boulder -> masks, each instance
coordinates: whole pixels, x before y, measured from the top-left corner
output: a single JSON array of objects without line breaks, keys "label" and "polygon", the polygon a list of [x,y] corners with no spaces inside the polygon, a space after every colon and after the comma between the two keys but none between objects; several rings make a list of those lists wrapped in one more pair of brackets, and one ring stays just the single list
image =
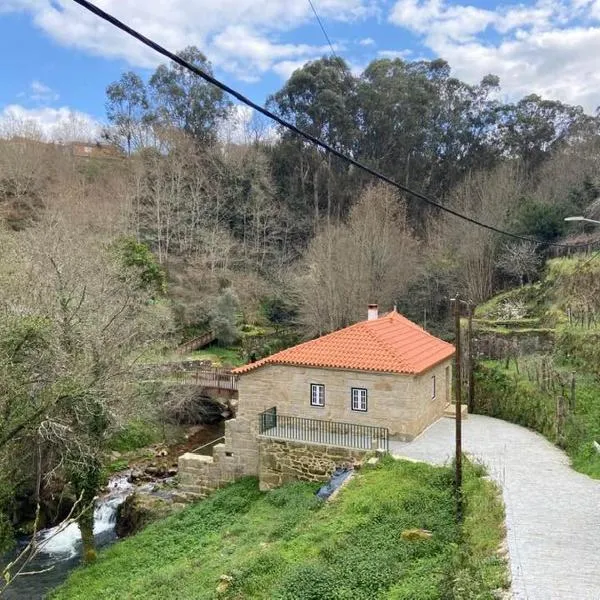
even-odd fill
[{"label": "boulder", "polygon": [[140,531],[147,525],[152,522],[164,518],[174,511],[172,504],[161,498],[143,494],[135,493],[129,496],[117,509],[116,522],[115,530],[118,537],[126,537],[134,534]]}]

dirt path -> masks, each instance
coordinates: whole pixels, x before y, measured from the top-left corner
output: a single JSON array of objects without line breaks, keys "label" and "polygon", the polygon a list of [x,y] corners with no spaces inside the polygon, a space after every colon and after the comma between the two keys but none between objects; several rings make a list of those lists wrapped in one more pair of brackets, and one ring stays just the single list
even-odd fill
[{"label": "dirt path", "polygon": [[[515,600],[600,600],[600,481],[594,480],[571,469],[566,455],[541,436],[525,428],[496,419],[471,414],[463,427],[463,446],[465,451],[485,464],[491,475],[502,486],[506,512],[507,534],[513,583],[513,592]],[[390,450],[394,456],[402,456],[437,464],[446,463],[454,453],[454,420],[442,418],[411,443],[390,442]]]}]

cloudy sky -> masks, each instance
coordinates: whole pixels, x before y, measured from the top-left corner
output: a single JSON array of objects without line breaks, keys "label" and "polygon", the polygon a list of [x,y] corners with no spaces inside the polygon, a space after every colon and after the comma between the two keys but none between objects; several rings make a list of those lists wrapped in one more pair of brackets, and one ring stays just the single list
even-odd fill
[{"label": "cloudy sky", "polygon": [[[456,2],[450,0],[313,0],[338,54],[346,59],[358,73],[373,58],[400,56],[410,59],[442,57],[450,62],[456,76],[475,83],[489,72],[500,76],[503,96],[512,100],[530,92],[582,106],[592,113],[600,103],[600,70],[597,66],[600,52],[600,0],[527,0],[523,2],[484,0]],[[0,63],[3,71],[0,89],[0,116],[9,114],[36,119],[46,129],[75,111],[83,119],[100,120],[104,119],[104,89],[127,68],[147,75],[160,59],[131,38],[109,27],[70,0],[0,0]],[[211,59],[217,75],[259,102],[282,85],[291,72],[305,62],[331,52],[312,12],[308,0],[97,0],[98,5],[174,51],[195,44]]]}]

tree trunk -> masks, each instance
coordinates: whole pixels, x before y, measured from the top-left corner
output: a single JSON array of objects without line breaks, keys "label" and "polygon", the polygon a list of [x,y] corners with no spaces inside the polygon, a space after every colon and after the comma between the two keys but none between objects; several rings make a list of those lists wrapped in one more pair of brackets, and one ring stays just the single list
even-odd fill
[{"label": "tree trunk", "polygon": [[331,221],[331,216],[332,194],[332,187],[331,164],[331,153],[328,153],[328,168],[327,191],[327,225],[329,228]]},{"label": "tree trunk", "polygon": [[315,236],[318,232],[319,228],[319,205],[318,182],[318,165],[315,169],[313,176],[313,191],[314,213],[314,226]]},{"label": "tree trunk", "polygon": [[93,531],[94,515],[94,509],[93,504],[85,510],[78,517],[77,522],[81,533],[82,541],[82,559],[84,564],[90,564],[96,561],[97,555]]}]

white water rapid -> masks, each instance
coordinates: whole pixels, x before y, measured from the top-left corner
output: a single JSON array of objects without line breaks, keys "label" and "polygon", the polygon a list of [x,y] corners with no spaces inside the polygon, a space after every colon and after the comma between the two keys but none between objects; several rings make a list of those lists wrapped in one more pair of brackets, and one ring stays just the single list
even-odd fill
[{"label": "white water rapid", "polygon": [[[108,491],[97,500],[94,512],[94,537],[102,537],[113,532],[115,526],[117,509],[132,491],[133,486],[125,475],[120,475],[110,480],[107,487]],[[65,526],[59,526],[38,532],[38,540],[40,544],[40,552],[53,557],[58,560],[66,560],[75,556],[79,553],[79,547],[81,536],[78,525],[74,521]]]}]

